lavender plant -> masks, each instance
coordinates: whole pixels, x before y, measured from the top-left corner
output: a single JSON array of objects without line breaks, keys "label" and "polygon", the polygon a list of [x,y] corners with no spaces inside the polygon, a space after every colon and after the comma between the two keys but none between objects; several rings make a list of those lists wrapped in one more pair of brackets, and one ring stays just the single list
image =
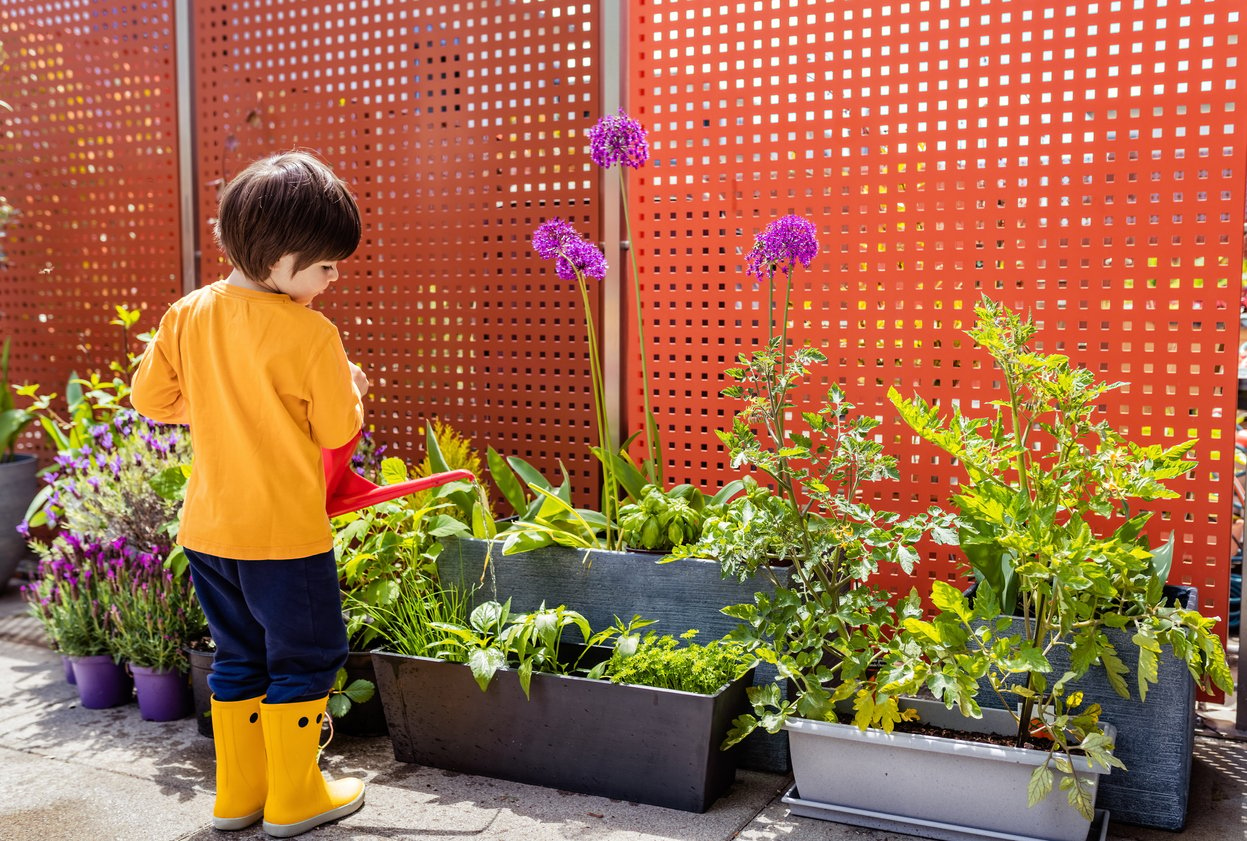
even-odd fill
[{"label": "lavender plant", "polygon": [[129,352],[130,332],[140,314],[119,306],[113,323],[121,328],[126,361],[109,363],[112,378],[100,372],[70,379],[62,409],[55,394],[41,394],[38,385],[22,386],[18,392],[32,400],[30,411],[38,417],[46,437],[58,448],[52,464],[41,474],[45,484],[19,529],[29,540],[31,527],[48,526],[57,530],[50,543],[30,542],[41,563],[39,580],[27,590],[33,612],[41,619],[55,645],[68,653],[104,647],[116,657],[159,668],[185,668],[181,647],[207,630],[176,538],[183,493],[191,459],[189,439],[181,428],[156,424],[123,405],[135,356]]},{"label": "lavender plant", "polygon": [[115,563],[103,586],[109,600],[109,617],[112,628],[109,648],[116,658],[141,667],[184,672],[190,668],[184,649],[188,642],[207,634],[206,619],[193,593],[189,576],[166,568],[160,549],[143,551],[126,544],[123,537],[110,544],[122,557]]},{"label": "lavender plant", "polygon": [[32,544],[40,559],[39,575],[34,582],[23,586],[23,592],[53,646],[67,656],[77,657],[113,654],[108,644],[114,630],[109,608],[109,577],[115,575],[116,566],[121,560],[121,554],[109,544],[82,541],[72,534],[60,536],[52,545]]},{"label": "lavender plant", "polygon": [[191,457],[189,438],[181,427],[160,425],[125,407],[112,413],[111,421],[88,426],[89,443],[57,453],[50,468],[40,476],[47,486],[37,497],[29,518],[19,529],[28,536],[30,527],[45,525],[62,528],[85,540],[106,543],[122,537],[133,545],[171,548],[181,504],[180,495],[168,488],[189,472]]}]

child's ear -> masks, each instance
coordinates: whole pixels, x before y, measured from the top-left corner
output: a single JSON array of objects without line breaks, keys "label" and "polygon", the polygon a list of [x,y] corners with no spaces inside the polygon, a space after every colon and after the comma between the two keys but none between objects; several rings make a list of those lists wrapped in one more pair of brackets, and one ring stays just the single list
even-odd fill
[{"label": "child's ear", "polygon": [[269,273],[265,280],[272,279],[275,275],[285,277],[291,277],[294,273],[294,267],[297,255],[293,253],[289,253],[284,255],[275,263],[269,267]]}]

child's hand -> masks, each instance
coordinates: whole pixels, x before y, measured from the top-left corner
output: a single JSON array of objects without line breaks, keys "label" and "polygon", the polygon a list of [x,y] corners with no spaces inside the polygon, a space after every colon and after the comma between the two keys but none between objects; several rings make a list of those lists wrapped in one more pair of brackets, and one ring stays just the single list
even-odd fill
[{"label": "child's hand", "polygon": [[353,363],[348,363],[351,371],[352,379],[355,388],[358,394],[361,398],[367,394],[369,389],[370,383],[364,371],[357,365]]}]

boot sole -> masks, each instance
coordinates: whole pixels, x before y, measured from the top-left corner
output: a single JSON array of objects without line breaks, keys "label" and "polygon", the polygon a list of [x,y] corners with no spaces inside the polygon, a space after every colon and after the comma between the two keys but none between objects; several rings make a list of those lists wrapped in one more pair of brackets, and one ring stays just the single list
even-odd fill
[{"label": "boot sole", "polygon": [[253,825],[262,819],[263,815],[263,808],[249,815],[236,818],[222,818],[213,816],[212,821],[212,826],[216,829],[230,831],[234,831],[244,829]]},{"label": "boot sole", "polygon": [[287,824],[277,824],[264,821],[263,830],[272,837],[287,838],[297,836],[325,823],[345,817],[360,809],[364,803],[364,793],[362,789],[358,796],[351,801],[336,808],[319,814],[299,822]]}]

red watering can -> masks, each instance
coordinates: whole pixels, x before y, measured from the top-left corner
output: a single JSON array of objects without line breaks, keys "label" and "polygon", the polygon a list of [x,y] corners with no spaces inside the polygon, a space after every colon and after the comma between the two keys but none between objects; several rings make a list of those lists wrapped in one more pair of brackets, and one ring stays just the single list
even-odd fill
[{"label": "red watering can", "polygon": [[468,470],[455,470],[418,478],[390,485],[378,486],[351,470],[351,459],[362,432],[341,448],[322,450],[326,482],[326,509],[329,516],[334,517],[455,481],[474,481],[474,475]]}]

